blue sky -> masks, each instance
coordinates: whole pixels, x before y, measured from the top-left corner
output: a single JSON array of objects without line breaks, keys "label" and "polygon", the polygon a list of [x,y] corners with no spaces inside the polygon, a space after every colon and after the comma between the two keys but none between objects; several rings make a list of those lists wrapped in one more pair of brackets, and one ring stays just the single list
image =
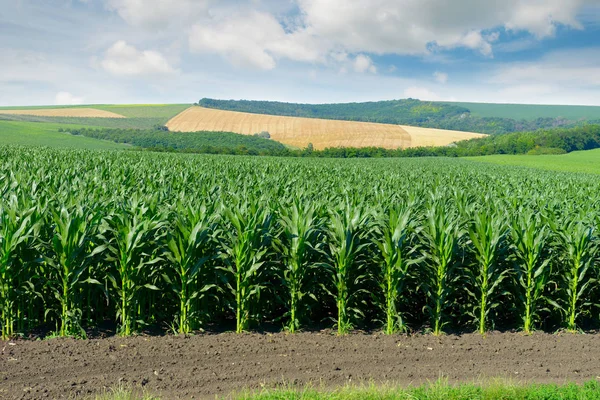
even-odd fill
[{"label": "blue sky", "polygon": [[600,105],[600,0],[208,0],[0,0],[0,105],[127,103],[191,103],[203,97],[231,99],[257,99],[313,103],[367,101],[410,97],[431,100],[516,103]]}]

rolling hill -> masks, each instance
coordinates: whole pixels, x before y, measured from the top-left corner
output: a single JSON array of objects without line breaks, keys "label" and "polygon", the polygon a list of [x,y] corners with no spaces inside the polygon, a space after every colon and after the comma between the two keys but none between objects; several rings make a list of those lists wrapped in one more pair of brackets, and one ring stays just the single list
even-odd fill
[{"label": "rolling hill", "polygon": [[125,116],[109,111],[92,108],[82,107],[78,108],[71,108],[27,109],[0,109],[0,114],[11,115],[20,115],[44,117],[65,117],[88,118],[126,118]]},{"label": "rolling hill", "polygon": [[413,99],[392,100],[358,103],[316,104],[303,104],[266,101],[230,100],[219,100],[204,98],[197,103],[203,107],[224,110],[274,115],[371,122],[414,126],[491,134],[496,134],[552,128],[560,126],[569,127],[579,126],[583,121],[600,120],[600,107],[568,106],[487,104],[481,103],[455,103],[420,101]]},{"label": "rolling hill", "polygon": [[444,146],[457,141],[486,136],[477,133],[432,129],[386,124],[346,121],[312,118],[292,117],[238,112],[212,109],[196,106],[186,110],[170,120],[166,125],[172,131],[190,132],[201,131],[220,131],[251,135],[265,131],[269,132],[272,139],[293,147],[304,148],[311,142],[316,150],[331,147],[379,147],[390,149],[429,146]]}]

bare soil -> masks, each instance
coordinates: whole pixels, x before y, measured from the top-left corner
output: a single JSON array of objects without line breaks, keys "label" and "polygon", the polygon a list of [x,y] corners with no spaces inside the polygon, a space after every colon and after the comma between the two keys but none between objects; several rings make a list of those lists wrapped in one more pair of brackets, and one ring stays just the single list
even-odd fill
[{"label": "bare soil", "polygon": [[430,335],[392,336],[359,333],[338,337],[327,331],[318,333],[284,334],[206,334],[188,337],[174,336],[142,336],[130,338],[115,337],[85,340],[62,339],[0,342],[0,399],[74,398],[86,396],[120,385],[143,388],[166,399],[215,398],[243,388],[255,389],[286,384],[304,385],[308,383],[330,387],[367,381],[416,385],[446,377],[450,383],[484,381],[495,378],[507,378],[515,382],[581,382],[600,378],[600,334],[554,334],[538,333],[528,336],[518,333],[491,333],[485,338],[477,334],[436,337]]}]

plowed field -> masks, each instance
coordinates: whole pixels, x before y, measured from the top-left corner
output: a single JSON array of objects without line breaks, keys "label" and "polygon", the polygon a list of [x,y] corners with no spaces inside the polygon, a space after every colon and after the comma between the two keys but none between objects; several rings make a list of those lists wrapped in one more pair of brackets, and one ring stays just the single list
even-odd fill
[{"label": "plowed field", "polygon": [[339,337],[327,332],[293,334],[208,334],[189,337],[161,336],[121,337],[87,340],[60,339],[33,341],[0,342],[0,399],[78,398],[121,385],[143,388],[166,399],[209,399],[245,388],[258,389],[282,384],[313,385],[329,388],[351,383],[369,382],[414,385],[435,381],[441,377],[447,378],[449,383],[468,382],[486,382],[496,378],[507,379],[516,383],[549,383],[586,382],[600,376],[600,351],[598,334],[554,334],[536,333],[529,336],[519,333],[490,333],[486,338],[476,334],[458,336],[353,334]]}]

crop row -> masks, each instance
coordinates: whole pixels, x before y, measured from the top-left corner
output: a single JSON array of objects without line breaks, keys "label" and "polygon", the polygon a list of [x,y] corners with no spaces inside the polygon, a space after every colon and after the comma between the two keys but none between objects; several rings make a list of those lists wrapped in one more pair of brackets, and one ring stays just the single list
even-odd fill
[{"label": "crop row", "polygon": [[129,335],[153,325],[184,333],[211,326],[245,331],[269,322],[293,331],[331,324],[342,334],[354,328],[380,328],[389,334],[410,329],[426,329],[437,335],[446,330],[476,330],[482,333],[494,328],[518,328],[528,333],[537,328],[572,330],[599,325],[600,263],[598,258],[599,188],[595,176],[554,174],[517,168],[491,167],[457,160],[385,160],[353,161],[261,159],[15,148],[0,148],[0,305],[3,338],[48,326],[60,335],[85,335],[86,329],[108,322],[116,323],[121,334]]}]

